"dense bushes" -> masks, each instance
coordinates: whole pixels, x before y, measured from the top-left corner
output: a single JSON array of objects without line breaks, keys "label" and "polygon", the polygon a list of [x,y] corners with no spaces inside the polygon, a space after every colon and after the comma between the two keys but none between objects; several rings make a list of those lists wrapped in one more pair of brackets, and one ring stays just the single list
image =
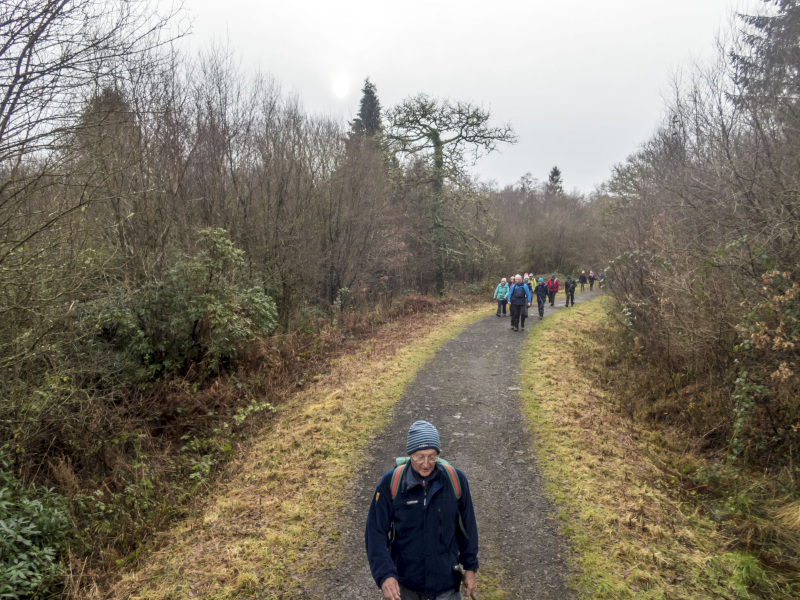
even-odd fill
[{"label": "dense bushes", "polygon": [[[800,91],[794,68],[800,47],[796,36],[783,35],[800,27],[800,4],[788,0],[756,17],[742,17],[741,26],[714,66],[696,74],[687,86],[678,86],[665,123],[637,154],[618,167],[598,202],[609,267],[609,283],[630,332],[630,346],[641,358],[659,367],[653,376],[660,381],[641,393],[639,410],[674,420],[729,457],[778,466],[800,451],[800,333],[798,326],[797,286],[800,279],[800,207],[799,186],[800,144],[796,132],[800,127],[796,104]],[[651,406],[655,388],[671,393],[672,408]]]},{"label": "dense bushes", "polygon": [[89,352],[112,351],[118,355],[116,359],[136,382],[152,381],[191,365],[201,365],[207,374],[217,374],[233,361],[244,346],[259,336],[269,335],[277,327],[277,313],[274,301],[264,291],[263,283],[257,280],[250,281],[243,273],[244,261],[242,251],[234,246],[221,229],[207,229],[200,232],[202,249],[197,255],[181,257],[166,272],[162,280],[145,282],[140,288],[121,294],[112,293],[88,305],[80,321],[79,328],[91,328],[95,334],[89,338],[94,348]]},{"label": "dense bushes", "polygon": [[[158,381],[170,385],[170,378],[177,375],[185,382],[202,387],[208,378],[236,368],[235,360],[256,340],[273,333],[278,323],[274,301],[265,293],[261,282],[245,273],[242,251],[236,248],[222,230],[210,229],[200,232],[200,249],[194,256],[178,256],[161,278],[142,282],[138,287],[115,280],[95,292],[97,297],[75,302],[66,317],[54,322],[46,362],[38,359],[20,363],[29,371],[24,379],[6,381],[2,388],[8,392],[8,400],[0,409],[0,426],[9,436],[17,434],[26,462],[44,460],[44,453],[70,452],[95,438],[100,445],[116,438],[112,430],[102,431],[109,419],[100,419],[96,429],[85,427],[85,419],[115,406],[138,419],[155,417],[163,410],[150,404],[163,393],[151,386]],[[92,450],[77,459],[76,464],[85,463]]]},{"label": "dense bushes", "polygon": [[761,301],[750,304],[748,312],[737,327],[740,343],[734,347],[737,357],[734,362],[737,376],[734,381],[733,403],[734,419],[732,429],[732,451],[736,456],[748,449],[749,443],[757,454],[761,454],[787,439],[790,450],[799,443],[800,425],[800,337],[800,284],[793,280],[794,273],[769,271],[762,275],[763,295]]},{"label": "dense bushes", "polygon": [[[74,538],[80,540],[79,551],[112,557],[128,551],[153,526],[177,514],[193,489],[207,481],[216,465],[230,454],[233,433],[248,417],[271,408],[270,403],[253,392],[254,384],[247,376],[240,379],[235,393],[213,393],[215,379],[233,377],[243,359],[258,352],[277,325],[277,312],[261,281],[246,272],[242,251],[235,247],[222,229],[201,230],[195,255],[178,255],[160,278],[146,280],[137,286],[115,279],[94,287],[94,299],[85,287],[82,301],[71,300],[71,309],[53,320],[44,362],[39,355],[18,363],[26,377],[8,378],[0,386],[7,395],[0,407],[0,436],[13,440],[18,471],[55,486],[71,500],[56,506],[53,494],[39,490],[35,494],[46,500],[34,501],[6,471],[3,522],[38,537],[44,548],[30,564],[43,560],[34,588],[44,590],[55,581],[59,556],[53,549],[62,545],[66,531],[73,531],[71,522],[64,517],[68,505],[75,522]],[[22,537],[8,548],[8,560],[27,561],[16,546],[29,543]],[[20,577],[28,572],[16,570],[8,576]]]}]

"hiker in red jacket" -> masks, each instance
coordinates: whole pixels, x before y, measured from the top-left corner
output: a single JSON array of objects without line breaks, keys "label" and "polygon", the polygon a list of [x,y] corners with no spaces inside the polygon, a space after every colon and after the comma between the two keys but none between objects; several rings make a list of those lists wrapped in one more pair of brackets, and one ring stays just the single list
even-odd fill
[{"label": "hiker in red jacket", "polygon": [[548,296],[550,305],[554,306],[555,295],[559,292],[559,281],[555,274],[552,274],[550,279],[546,283],[548,291]]}]

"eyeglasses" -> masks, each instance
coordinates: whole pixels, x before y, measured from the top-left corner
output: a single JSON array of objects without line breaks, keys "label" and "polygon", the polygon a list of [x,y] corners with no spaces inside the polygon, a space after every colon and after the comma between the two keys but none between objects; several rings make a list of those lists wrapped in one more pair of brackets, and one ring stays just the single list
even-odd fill
[{"label": "eyeglasses", "polygon": [[411,455],[410,459],[413,463],[417,465],[429,462],[432,463],[436,463],[438,459],[438,454],[434,455],[426,456],[417,456]]}]

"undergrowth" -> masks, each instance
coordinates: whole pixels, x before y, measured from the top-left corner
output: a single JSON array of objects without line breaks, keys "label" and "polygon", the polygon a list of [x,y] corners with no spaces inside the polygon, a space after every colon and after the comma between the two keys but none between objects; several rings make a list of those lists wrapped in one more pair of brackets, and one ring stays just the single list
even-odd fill
[{"label": "undergrowth", "polygon": [[[22,576],[37,580],[36,591],[82,599],[118,568],[135,565],[151,546],[152,535],[192,513],[226,466],[291,398],[329,371],[336,356],[353,351],[388,324],[413,321],[468,304],[468,298],[433,298],[413,295],[370,306],[337,311],[335,317],[303,309],[306,319],[298,331],[271,334],[275,324],[274,304],[258,290],[238,283],[230,267],[242,258],[221,232],[213,231],[210,249],[177,264],[163,285],[148,288],[120,303],[89,307],[81,312],[82,325],[91,335],[76,335],[74,345],[98,347],[87,367],[47,379],[34,393],[16,395],[25,401],[19,408],[10,401],[0,413],[0,433],[8,433],[0,447],[0,460],[9,460],[0,475],[15,481],[35,503],[57,498],[69,517],[42,558],[31,560],[35,570],[14,574],[14,593],[29,590]],[[26,555],[19,544],[9,544],[1,559],[25,563]],[[23,510],[15,503],[0,519],[0,526],[16,523]]]},{"label": "undergrowth", "polygon": [[68,536],[69,518],[63,499],[49,490],[25,488],[11,472],[11,465],[0,455],[0,597],[7,600],[48,598],[48,591],[61,577],[60,559]]},{"label": "undergrowth", "polygon": [[[649,419],[646,411],[631,410],[630,390],[644,389],[654,365],[636,369],[619,348],[607,299],[600,299],[554,315],[532,331],[524,354],[522,380],[526,414],[536,435],[538,450],[550,491],[558,505],[561,525],[572,545],[576,572],[573,585],[583,598],[795,598],[800,596],[800,504],[795,484],[797,471],[791,464],[779,472],[754,472],[742,464],[704,451],[704,441],[680,429],[680,419]],[[651,392],[651,406],[659,406],[662,413],[670,412],[668,396]]]},{"label": "undergrowth", "polygon": [[245,452],[229,464],[225,480],[211,489],[212,495],[200,516],[188,518],[162,536],[161,550],[141,556],[136,567],[109,591],[107,597],[147,600],[200,597],[207,598],[311,598],[309,574],[335,561],[334,551],[339,534],[336,523],[353,469],[357,469],[370,436],[385,426],[388,408],[400,397],[404,388],[424,362],[445,342],[469,323],[487,314],[485,306],[462,311],[444,323],[433,315],[389,326],[379,335],[359,344],[356,350],[334,360],[328,373],[308,381],[300,392],[279,407],[265,429]]}]

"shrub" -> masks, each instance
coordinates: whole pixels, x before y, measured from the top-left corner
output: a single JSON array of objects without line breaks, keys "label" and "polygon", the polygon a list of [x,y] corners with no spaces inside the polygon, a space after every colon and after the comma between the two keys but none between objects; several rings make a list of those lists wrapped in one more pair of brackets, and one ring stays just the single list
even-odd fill
[{"label": "shrub", "polygon": [[49,489],[25,488],[14,475],[7,461],[0,457],[0,597],[5,599],[40,598],[46,597],[58,583],[62,572],[61,557],[65,549],[70,522],[62,498]]},{"label": "shrub", "polygon": [[112,345],[127,372],[133,371],[137,380],[154,380],[194,363],[203,364],[206,374],[218,373],[231,363],[242,349],[257,336],[271,334],[277,326],[277,313],[274,301],[264,292],[263,286],[256,280],[237,281],[244,264],[242,251],[236,248],[222,229],[206,229],[200,232],[202,249],[196,256],[183,257],[167,271],[161,281],[146,283],[131,293],[123,293],[99,300],[86,309],[82,326],[94,329],[93,344],[101,346]]},{"label": "shrub", "polygon": [[763,294],[759,302],[754,304],[737,329],[740,336],[740,342],[735,349],[739,355],[737,362],[738,370],[733,397],[735,413],[733,451],[737,455],[747,448],[756,452],[775,447],[783,447],[790,456],[800,445],[800,378],[797,371],[800,366],[800,286],[788,272],[770,271],[762,275]]}]

